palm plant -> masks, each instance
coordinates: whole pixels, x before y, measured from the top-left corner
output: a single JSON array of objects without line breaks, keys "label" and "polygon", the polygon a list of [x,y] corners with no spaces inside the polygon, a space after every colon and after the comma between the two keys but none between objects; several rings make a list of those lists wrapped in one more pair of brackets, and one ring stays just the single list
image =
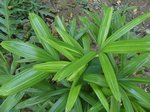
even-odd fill
[{"label": "palm plant", "polygon": [[[123,24],[115,29],[111,28],[113,13],[113,9],[109,7],[104,7],[104,14],[100,22],[97,16],[94,16],[94,22],[92,22],[87,18],[80,17],[85,27],[84,29],[77,31],[76,28],[76,20],[74,19],[71,24],[69,31],[64,23],[57,15],[56,20],[56,29],[61,38],[57,38],[52,35],[48,27],[40,17],[33,13],[29,14],[30,21],[40,43],[41,47],[28,43],[30,42],[25,42],[13,40],[9,41],[4,41],[0,44],[3,48],[16,55],[23,57],[19,62],[28,62],[29,64],[13,77],[9,79],[9,81],[2,83],[0,89],[0,96],[7,97],[0,107],[1,111],[7,112],[11,110],[16,111],[25,108],[29,108],[37,112],[64,112],[62,111],[71,112],[119,112],[146,112],[150,106],[150,94],[145,92],[136,85],[139,83],[150,84],[150,78],[132,77],[132,74],[140,70],[149,61],[150,57],[149,53],[150,49],[150,38],[132,39],[124,37],[134,27],[150,17],[150,13],[147,13],[127,23],[123,22]],[[118,65],[116,61],[116,57],[120,60]]]}]

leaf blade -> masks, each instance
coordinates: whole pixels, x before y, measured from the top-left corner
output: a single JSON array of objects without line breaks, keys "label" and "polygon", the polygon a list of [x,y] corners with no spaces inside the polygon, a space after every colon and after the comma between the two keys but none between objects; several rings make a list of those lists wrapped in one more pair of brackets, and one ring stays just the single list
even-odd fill
[{"label": "leaf blade", "polygon": [[11,52],[15,54],[26,58],[29,59],[36,61],[46,61],[50,60],[49,61],[54,60],[54,58],[52,56],[42,49],[34,45],[28,43],[20,42],[22,41],[17,41],[11,40],[13,41],[4,41],[1,43],[2,47]]},{"label": "leaf blade", "polygon": [[47,26],[40,16],[37,15],[33,13],[29,13],[29,18],[31,25],[35,32],[38,38],[43,46],[53,57],[54,58],[57,60],[59,59],[58,53],[51,47],[52,46],[48,44],[42,39],[43,37],[43,36],[47,38],[54,38],[49,30],[48,26]]},{"label": "leaf blade", "polygon": [[112,8],[106,7],[104,9],[104,18],[103,16],[102,20],[99,31],[98,36],[98,45],[101,46],[102,46],[102,45],[106,39],[108,34],[111,23],[112,16],[113,10]]},{"label": "leaf blade", "polygon": [[99,56],[100,63],[101,63],[105,78],[113,94],[117,101],[120,101],[121,98],[120,95],[119,87],[117,79],[115,73],[111,64],[106,54],[102,53],[100,53]]},{"label": "leaf blade", "polygon": [[37,71],[31,68],[32,69],[27,69],[19,73],[14,77],[6,83],[1,86],[0,89],[0,95],[5,96],[11,95],[19,92],[34,85],[35,84],[46,78],[49,75],[46,73]]},{"label": "leaf blade", "polygon": [[104,46],[108,45],[107,44],[112,42],[118,39],[133,28],[134,27],[142,22],[147,19],[150,18],[150,13],[147,13],[143,15],[136,18],[129,22],[124,26],[122,27],[114,33],[112,33],[114,34],[110,36],[106,41]]},{"label": "leaf blade", "polygon": [[118,77],[126,77],[131,75],[141,68],[143,65],[147,63],[150,58],[150,55],[148,54],[144,54],[140,55],[136,57],[123,67],[118,73]]},{"label": "leaf blade", "polygon": [[52,73],[56,72],[69,64],[71,62],[63,61],[51,61],[49,62],[37,64],[33,66],[34,69],[39,70],[45,72],[51,72]]},{"label": "leaf blade", "polygon": [[61,80],[69,76],[74,72],[79,69],[84,65],[85,65],[96,56],[96,52],[90,51],[92,52],[90,52],[79,59],[76,60],[71,63],[63,69],[58,72],[57,73],[54,77],[53,80]]},{"label": "leaf blade", "polygon": [[91,83],[90,85],[94,91],[100,101],[106,110],[107,111],[109,111],[109,106],[108,102],[106,98],[99,87],[96,85]]},{"label": "leaf blade", "polygon": [[103,52],[120,53],[131,53],[136,52],[134,53],[145,52],[149,52],[150,50],[150,40],[148,39],[140,39],[138,40],[125,40],[121,41],[113,42],[106,46],[103,50]]},{"label": "leaf blade", "polygon": [[81,84],[77,85],[75,85],[73,84],[69,93],[68,100],[67,98],[66,110],[65,108],[66,112],[72,111],[71,110],[73,107],[76,101],[79,94],[81,88]]}]

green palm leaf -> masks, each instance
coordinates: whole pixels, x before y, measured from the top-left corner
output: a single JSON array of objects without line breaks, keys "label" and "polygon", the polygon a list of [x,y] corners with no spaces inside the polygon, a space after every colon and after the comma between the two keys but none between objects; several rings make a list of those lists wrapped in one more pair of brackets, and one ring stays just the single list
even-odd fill
[{"label": "green palm leaf", "polygon": [[106,46],[103,50],[103,52],[119,53],[134,53],[145,52],[149,52],[150,50],[150,39],[140,39],[136,40],[128,40],[113,42]]},{"label": "green palm leaf", "polygon": [[25,43],[20,41],[16,41],[12,40],[13,41],[4,41],[1,43],[2,47],[11,52],[15,54],[26,58],[34,61],[48,61],[55,60],[51,55],[42,49],[36,46],[29,43]]},{"label": "green palm leaf", "polygon": [[62,80],[65,78],[69,76],[81,68],[94,58],[96,56],[96,52],[90,51],[92,52],[88,52],[90,53],[84,55],[84,56],[79,59],[77,59],[69,64],[61,70],[58,72],[57,73],[54,77],[53,80],[59,80],[57,81]]},{"label": "green palm leaf", "polygon": [[49,44],[45,42],[46,41],[42,39],[44,35],[45,38],[54,38],[50,31],[48,27],[42,19],[42,18],[37,15],[33,13],[29,13],[29,16],[30,22],[32,26],[32,27],[34,30],[39,40],[43,46],[53,57],[53,58],[58,59],[59,59],[58,53],[50,46],[52,45],[49,45]]},{"label": "green palm leaf", "polygon": [[32,69],[27,69],[15,75],[17,76],[14,77],[6,83],[1,86],[0,89],[0,95],[2,96],[6,96],[14,94],[19,92],[34,85],[44,79],[48,76],[48,74],[43,72],[40,72],[31,68]]},{"label": "green palm leaf", "polygon": [[116,77],[115,73],[111,64],[106,54],[102,53],[99,54],[99,59],[102,66],[103,71],[105,76],[106,81],[108,84],[108,85],[110,88],[113,94],[117,101],[118,101],[122,100],[119,98],[121,98],[120,94],[119,87]]},{"label": "green palm leaf", "polygon": [[98,38],[98,45],[102,46],[102,45],[106,39],[108,34],[111,23],[112,16],[113,10],[112,8],[106,7],[104,9],[104,16],[103,16],[99,31]]},{"label": "green palm leaf", "polygon": [[104,107],[107,111],[108,112],[109,110],[109,105],[107,100],[100,88],[96,85],[91,83],[90,85],[96,94],[98,98]]},{"label": "green palm leaf", "polygon": [[73,107],[76,101],[81,88],[81,84],[77,85],[75,85],[73,84],[70,90],[69,95],[67,101],[66,108],[66,112],[72,111],[71,110]]},{"label": "green palm leaf", "polygon": [[143,15],[136,18],[129,22],[114,33],[109,37],[108,38],[106,41],[104,46],[108,45],[107,44],[112,42],[118,39],[129,31],[136,26],[141,23],[145,20],[149,18],[150,18],[150,13],[147,13]]}]

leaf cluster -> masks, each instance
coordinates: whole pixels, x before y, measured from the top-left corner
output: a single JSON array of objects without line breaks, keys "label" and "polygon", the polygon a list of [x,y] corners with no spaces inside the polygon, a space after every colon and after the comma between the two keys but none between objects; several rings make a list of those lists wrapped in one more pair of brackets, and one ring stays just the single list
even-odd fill
[{"label": "leaf cluster", "polygon": [[[57,38],[50,32],[48,27],[41,17],[33,13],[29,14],[30,22],[39,42],[39,45],[32,44],[28,42],[16,41],[17,40],[3,41],[1,44],[2,47],[12,53],[20,57],[18,61],[22,66],[14,76],[8,75],[2,75],[8,71],[3,65],[8,65],[3,55],[0,61],[3,63],[0,77],[6,80],[1,81],[0,96],[7,97],[0,107],[0,110],[4,112],[13,111],[17,111],[20,109],[28,108],[37,112],[64,112],[62,111],[71,112],[146,112],[150,107],[150,94],[146,92],[136,85],[140,83],[149,84],[150,80],[149,78],[137,77],[132,77],[132,74],[136,73],[141,70],[144,65],[147,64],[150,58],[149,52],[150,52],[150,38],[132,38],[132,34],[130,30],[150,17],[150,12],[136,18],[128,23],[119,12],[113,12],[113,8],[105,6],[104,9],[104,14],[100,21],[99,16],[88,11],[87,13],[90,18],[86,17],[80,17],[84,27],[77,30],[76,19],[74,19],[70,24],[69,29],[57,15],[55,21],[55,27],[61,38]],[[119,63],[115,62],[119,59]]]}]

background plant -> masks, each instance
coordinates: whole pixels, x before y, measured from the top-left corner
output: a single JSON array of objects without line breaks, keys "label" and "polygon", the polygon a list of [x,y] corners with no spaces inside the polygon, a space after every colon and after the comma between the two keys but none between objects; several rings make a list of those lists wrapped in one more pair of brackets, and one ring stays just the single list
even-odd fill
[{"label": "background plant", "polygon": [[[12,110],[16,111],[20,109],[28,107],[34,111],[58,112],[62,111],[93,112],[104,111],[118,112],[122,111],[137,112],[143,112],[149,109],[150,105],[150,97],[149,93],[146,93],[135,84],[140,83],[150,84],[150,78],[132,77],[132,74],[140,70],[148,61],[150,57],[149,54],[150,49],[149,38],[134,39],[126,34],[134,27],[150,17],[149,13],[143,15],[127,23],[123,17],[118,12],[116,17],[120,18],[121,25],[118,24],[113,17],[113,9],[105,6],[104,11],[104,15],[101,22],[98,18],[92,18],[94,22],[92,22],[87,18],[80,17],[86,28],[82,31],[76,31],[76,20],[74,19],[70,25],[70,30],[66,27],[64,22],[57,16],[56,19],[56,29],[61,38],[55,38],[50,32],[48,27],[40,17],[33,13],[29,14],[30,21],[39,41],[38,46],[27,42],[13,40],[9,41],[3,41],[1,44],[2,47],[16,55],[23,57],[20,62],[28,62],[27,66],[23,67],[18,73],[7,82],[3,82],[0,88],[0,96],[8,96],[1,106],[1,110],[6,111]],[[76,33],[81,34],[77,39]],[[120,60],[118,64],[116,59]]]}]

